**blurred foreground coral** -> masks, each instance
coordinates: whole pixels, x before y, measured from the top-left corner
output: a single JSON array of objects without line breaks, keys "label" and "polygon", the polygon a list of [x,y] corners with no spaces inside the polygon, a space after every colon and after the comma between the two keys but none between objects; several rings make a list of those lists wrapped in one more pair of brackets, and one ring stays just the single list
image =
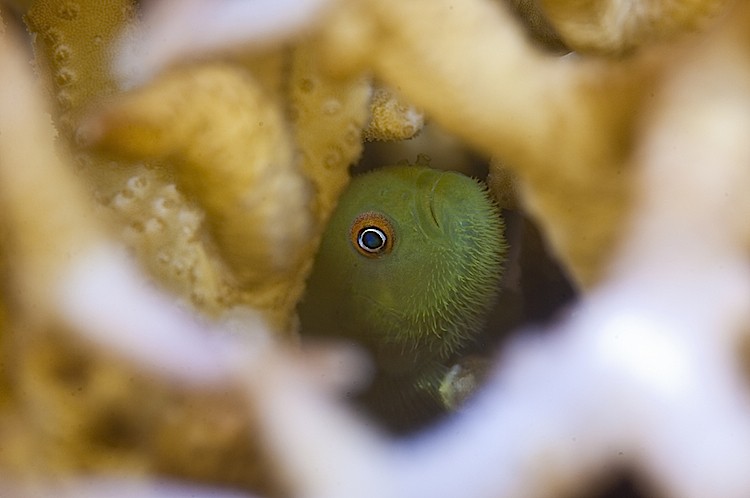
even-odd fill
[{"label": "blurred foreground coral", "polygon": [[[636,472],[667,496],[743,496],[750,487],[743,466],[750,458],[750,427],[738,352],[746,342],[750,279],[747,274],[747,136],[750,130],[749,8],[731,0],[657,1],[317,0],[243,1],[20,0],[3,2],[0,42],[0,380],[0,480],[13,496],[242,496],[250,492],[268,496],[554,496],[589,492],[614,470]],[[324,226],[356,163],[396,162],[421,146],[438,167],[489,171],[487,181],[499,205],[516,216],[515,257],[507,285],[520,287],[529,317],[557,321],[542,333],[520,332],[509,339],[478,410],[464,412],[411,445],[389,441],[331,398],[350,387],[358,371],[353,353],[298,354],[296,309]],[[611,462],[613,448],[626,456],[603,471],[598,462]],[[735,430],[731,439],[714,433],[715,423]],[[582,293],[578,303],[568,301],[573,288]]]}]

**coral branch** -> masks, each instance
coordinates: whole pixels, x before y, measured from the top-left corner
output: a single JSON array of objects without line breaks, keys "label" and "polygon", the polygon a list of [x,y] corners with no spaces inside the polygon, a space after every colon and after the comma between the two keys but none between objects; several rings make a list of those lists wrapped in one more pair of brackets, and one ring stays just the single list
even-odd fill
[{"label": "coral branch", "polygon": [[358,76],[351,78],[333,78],[321,66],[317,45],[314,41],[308,46],[297,47],[293,55],[289,85],[289,101],[292,106],[294,133],[301,157],[301,167],[312,182],[315,190],[314,212],[321,228],[330,214],[341,192],[349,180],[348,168],[358,160],[362,150],[362,131],[366,123],[371,87],[365,78]]},{"label": "coral branch", "polygon": [[[53,305],[49,292],[69,260],[79,257],[83,251],[101,239],[99,223],[89,216],[90,208],[86,201],[84,192],[67,169],[71,159],[55,148],[53,141],[56,133],[48,117],[46,104],[36,92],[36,84],[30,72],[30,68],[14,32],[0,36],[0,125],[0,200],[3,224],[8,227],[10,240],[6,241],[9,258],[14,261],[13,273],[17,285],[24,290],[20,294],[22,304],[40,316],[50,311]],[[54,245],[56,250],[50,251],[50,245]]]},{"label": "coral branch", "polygon": [[421,129],[423,125],[423,115],[413,107],[401,102],[394,92],[385,88],[378,88],[374,92],[371,104],[371,117],[367,127],[364,131],[364,140],[369,141],[383,140],[388,141],[406,140],[414,137]]},{"label": "coral branch", "polygon": [[49,83],[57,108],[57,124],[68,137],[73,134],[81,110],[95,98],[110,93],[114,88],[114,79],[107,66],[112,54],[113,42],[125,25],[134,17],[134,3],[130,0],[118,0],[104,3],[93,0],[78,0],[74,2],[59,2],[52,0],[35,0],[26,14],[25,19],[30,31],[36,35],[35,52],[40,55],[37,60],[41,68],[52,76]]},{"label": "coral branch", "polygon": [[126,88],[144,82],[166,67],[185,60],[205,59],[217,53],[228,51],[236,52],[243,47],[247,50],[255,51],[280,44],[291,38],[295,38],[319,21],[322,13],[330,2],[326,0],[284,0],[247,2],[240,0],[222,0],[219,5],[216,1],[196,0],[148,2],[142,24],[133,27],[122,37],[113,69]]},{"label": "coral branch", "polygon": [[696,0],[682,1],[668,0],[602,1],[596,0],[580,1],[558,0],[541,0],[544,10],[570,47],[582,53],[600,53],[617,55],[703,29],[729,4],[726,0]]},{"label": "coral branch", "polygon": [[[609,475],[627,468],[663,496],[741,498],[750,490],[750,402],[746,350],[750,318],[750,202],[746,193],[750,180],[750,7],[742,2],[650,2],[658,12],[617,10],[639,2],[546,2],[566,37],[583,20],[602,30],[605,50],[642,49],[630,58],[553,57],[528,42],[510,14],[495,0],[410,0],[294,1],[299,10],[286,14],[282,4],[213,2],[207,38],[196,40],[195,52],[206,58],[219,46],[254,51],[253,58],[194,63],[150,77],[192,49],[167,44],[134,75],[149,84],[120,95],[105,67],[111,62],[110,41],[131,22],[131,2],[37,0],[26,18],[37,39],[37,65],[60,109],[53,119],[64,133],[56,138],[17,36],[0,36],[0,413],[0,470],[11,488],[20,474],[45,493],[48,476],[112,475],[125,480],[60,481],[75,495],[223,495],[196,482],[312,497],[550,497],[590,491]],[[512,334],[498,355],[489,385],[452,418],[411,439],[393,441],[341,401],[364,377],[363,360],[355,354],[308,354],[278,345],[279,331],[290,330],[320,232],[349,177],[348,168],[360,155],[374,75],[467,144],[493,157],[490,179],[505,207],[528,209],[586,293],[553,324]],[[76,138],[93,140],[113,155],[160,158],[143,164],[112,163],[105,157],[75,151],[76,118],[93,97],[110,96],[110,106],[96,109]],[[195,1],[183,13],[145,28],[150,37],[177,28],[181,41],[208,3]],[[152,274],[154,286],[106,235],[106,223],[129,243]],[[157,287],[178,281],[178,296],[191,296],[192,308]],[[252,33],[240,33],[246,19],[236,14],[261,13]],[[662,47],[652,46],[694,27],[695,34]],[[163,475],[187,479],[191,489],[161,481]],[[610,26],[611,12],[633,14]],[[165,2],[163,16],[175,11],[177,3]]]},{"label": "coral branch", "polygon": [[215,237],[220,252],[241,284],[250,288],[285,275],[298,264],[302,250],[312,228],[308,186],[296,163],[292,144],[285,125],[280,105],[255,82],[251,75],[239,68],[226,65],[203,65],[166,75],[147,88],[121,99],[89,121],[81,133],[100,148],[136,158],[170,158],[175,164],[174,170],[179,188],[197,198],[206,211],[209,230]]}]

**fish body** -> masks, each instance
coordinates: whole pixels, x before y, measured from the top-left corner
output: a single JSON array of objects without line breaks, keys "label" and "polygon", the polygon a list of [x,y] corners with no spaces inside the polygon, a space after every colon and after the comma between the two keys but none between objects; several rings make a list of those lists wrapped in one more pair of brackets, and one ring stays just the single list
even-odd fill
[{"label": "fish body", "polygon": [[437,389],[453,358],[475,338],[496,298],[507,248],[502,217],[483,184],[459,173],[440,171],[420,166],[393,166],[379,169],[355,178],[340,199],[324,233],[304,299],[299,308],[303,336],[323,336],[355,341],[371,353],[376,367],[375,381],[362,398],[365,405],[387,424],[397,429],[421,418],[415,414],[438,411]]}]

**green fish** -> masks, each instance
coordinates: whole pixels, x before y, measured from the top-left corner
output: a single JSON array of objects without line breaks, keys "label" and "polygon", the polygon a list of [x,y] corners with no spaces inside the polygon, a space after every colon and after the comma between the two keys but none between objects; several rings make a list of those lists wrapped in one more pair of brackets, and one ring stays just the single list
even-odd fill
[{"label": "green fish", "polygon": [[371,353],[376,369],[374,381],[357,400],[367,411],[396,432],[403,432],[420,426],[446,410],[440,392],[446,376],[461,354],[475,342],[497,297],[507,247],[502,217],[483,183],[456,172],[436,170],[420,166],[390,166],[355,177],[340,199],[323,235],[321,243],[299,312],[303,337],[327,337],[354,341]]}]

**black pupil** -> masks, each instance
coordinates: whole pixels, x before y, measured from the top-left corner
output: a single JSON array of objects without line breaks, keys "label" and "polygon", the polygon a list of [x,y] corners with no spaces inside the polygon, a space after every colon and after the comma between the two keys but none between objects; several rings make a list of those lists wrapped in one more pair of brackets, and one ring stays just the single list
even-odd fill
[{"label": "black pupil", "polygon": [[358,237],[359,246],[366,251],[371,252],[376,252],[382,249],[386,243],[386,236],[381,230],[375,227],[368,227],[361,230]]}]

